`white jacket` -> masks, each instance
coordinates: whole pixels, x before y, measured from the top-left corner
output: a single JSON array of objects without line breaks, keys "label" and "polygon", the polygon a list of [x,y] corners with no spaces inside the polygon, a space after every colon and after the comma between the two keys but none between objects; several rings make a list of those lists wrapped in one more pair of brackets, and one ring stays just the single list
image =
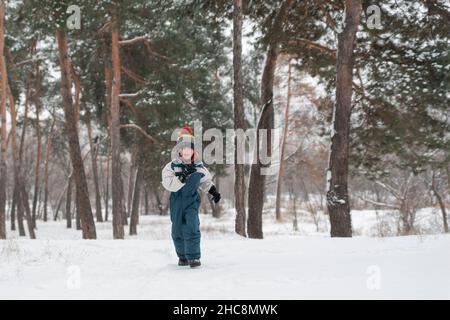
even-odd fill
[{"label": "white jacket", "polygon": [[[175,174],[177,172],[181,172],[182,169],[179,165],[183,162],[177,158],[166,164],[162,171],[162,184],[165,189],[171,192],[176,192],[182,188],[185,184],[181,182]],[[204,167],[202,162],[198,161],[194,162],[197,172],[198,172],[204,175],[201,179],[199,188],[204,192],[208,192],[213,185],[211,173]]]}]

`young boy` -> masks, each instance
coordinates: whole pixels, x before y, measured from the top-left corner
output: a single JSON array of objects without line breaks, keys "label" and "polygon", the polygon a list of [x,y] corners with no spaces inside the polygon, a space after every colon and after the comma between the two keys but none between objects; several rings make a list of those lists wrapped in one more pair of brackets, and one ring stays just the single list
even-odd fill
[{"label": "young boy", "polygon": [[200,205],[200,196],[198,192],[199,187],[202,191],[207,192],[212,195],[212,199],[216,204],[222,197],[212,182],[212,178],[209,172],[198,159],[197,155],[194,151],[194,138],[192,129],[187,126],[183,126],[176,145],[177,153],[177,157],[166,165],[162,171],[162,183],[165,189],[171,192],[170,199],[170,211],[172,226],[171,234],[175,247],[176,253],[179,259],[178,266],[185,266],[189,265],[191,268],[200,266],[200,224],[198,212]]}]

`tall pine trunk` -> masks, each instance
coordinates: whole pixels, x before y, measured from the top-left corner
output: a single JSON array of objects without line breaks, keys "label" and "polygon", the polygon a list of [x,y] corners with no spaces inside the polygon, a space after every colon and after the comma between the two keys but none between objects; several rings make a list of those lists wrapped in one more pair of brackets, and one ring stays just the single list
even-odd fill
[{"label": "tall pine trunk", "polygon": [[[22,128],[22,132],[20,141],[19,152],[19,176],[15,179],[20,179],[20,173],[22,169],[23,155],[23,151],[25,143],[26,132],[28,124],[28,119],[29,101],[30,91],[31,73],[27,78],[25,84],[25,103],[24,118]],[[19,186],[20,180],[16,181],[15,180],[14,194],[14,198],[16,205],[17,210],[17,214],[12,214],[16,212],[12,212],[11,219],[11,227],[15,226],[13,222],[16,216],[17,216],[19,235],[21,236],[25,236],[25,232],[23,222],[23,207],[20,202],[19,190]],[[15,208],[13,205],[13,211]]]},{"label": "tall pine trunk", "polygon": [[133,191],[134,189],[132,200],[132,204],[130,222],[130,235],[137,235],[137,225],[139,222],[139,210],[140,200],[141,186],[143,173],[143,169],[142,164],[138,164],[138,167],[136,171],[136,175],[134,181],[134,186]]},{"label": "tall pine trunk", "polygon": [[[262,214],[265,195],[265,175],[261,170],[270,166],[270,163],[262,163],[260,156],[260,137],[262,129],[267,130],[266,141],[263,142],[265,154],[269,159],[271,158],[272,140],[271,130],[274,126],[273,90],[275,70],[279,53],[279,37],[274,37],[267,50],[266,59],[261,82],[261,100],[263,104],[262,109],[257,128],[254,157],[257,159],[252,163],[250,176],[248,196],[248,214],[247,231],[250,238],[263,239],[262,222]],[[283,32],[282,27],[287,13],[293,4],[294,0],[286,0],[281,6],[275,20],[272,32],[275,34]]]},{"label": "tall pine trunk", "polygon": [[334,109],[332,129],[330,161],[327,177],[327,204],[330,221],[332,237],[352,237],[352,231],[349,198],[348,195],[348,177],[349,143],[350,124],[353,78],[353,63],[354,51],[356,40],[356,34],[360,20],[361,12],[361,0],[345,0],[345,27],[342,32],[338,36],[338,42],[336,88],[336,100]]},{"label": "tall pine trunk", "polygon": [[44,168],[44,212],[43,217],[44,221],[47,221],[48,217],[48,200],[49,188],[48,181],[49,171],[48,173],[49,167],[49,163],[52,145],[53,138],[53,134],[56,120],[56,116],[54,113],[49,134],[48,135],[46,147],[45,161]]},{"label": "tall pine trunk", "polygon": [[[234,0],[233,25],[233,53],[234,99],[234,130],[246,130],[243,101],[243,87],[242,64],[242,27],[243,23],[242,4],[242,0]],[[245,198],[246,190],[244,164],[245,151],[243,152],[238,152],[238,148],[237,139],[235,139],[235,178],[234,189],[236,213],[235,228],[235,232],[240,235],[246,237],[246,217]]]},{"label": "tall pine trunk", "polygon": [[68,228],[72,228],[72,215],[71,211],[72,195],[72,191],[73,179],[71,175],[68,180],[67,192],[66,199],[65,211],[66,223],[66,227]]},{"label": "tall pine trunk", "polygon": [[101,199],[99,183],[98,169],[97,162],[98,148],[98,144],[94,144],[92,134],[92,130],[90,114],[88,112],[87,117],[87,123],[86,123],[88,131],[88,137],[89,141],[92,167],[93,178],[94,182],[95,196],[96,212],[96,216],[97,222],[103,222],[102,212],[101,205]]},{"label": "tall pine trunk", "polygon": [[292,68],[290,58],[288,61],[288,72],[287,95],[287,99],[285,111],[284,124],[282,142],[281,141],[280,163],[278,177],[277,181],[276,198],[276,220],[281,221],[282,219],[280,205],[281,203],[282,185],[285,168],[285,162],[284,158],[285,154],[286,143],[288,135],[289,123],[289,116],[291,97],[291,88]]},{"label": "tall pine trunk", "polygon": [[432,178],[431,189],[437,200],[441,210],[443,221],[444,232],[449,234],[449,229],[447,217],[447,212],[445,206],[445,204],[443,198],[439,192],[437,187],[436,184],[435,172],[433,172]]},{"label": "tall pine trunk", "polygon": [[109,213],[109,200],[110,196],[109,189],[110,175],[111,167],[110,169],[111,138],[111,103],[112,97],[111,99],[112,93],[112,72],[106,61],[107,57],[105,54],[105,63],[104,68],[105,84],[106,88],[105,89],[106,93],[105,98],[105,104],[106,108],[105,117],[107,125],[108,131],[109,140],[107,156],[106,171],[104,187],[104,191],[105,221],[108,221]]},{"label": "tall pine trunk", "polygon": [[262,215],[264,199],[265,183],[266,178],[261,169],[269,165],[261,163],[260,154],[260,134],[262,129],[267,130],[267,141],[262,143],[265,147],[267,157],[271,157],[271,151],[272,147],[271,138],[271,130],[274,126],[273,91],[274,74],[277,60],[279,53],[279,48],[271,46],[268,51],[266,57],[266,61],[263,73],[261,89],[261,96],[264,103],[257,128],[254,157],[256,157],[256,163],[252,163],[249,184],[248,207],[248,218],[247,231],[250,238],[263,239],[262,220]]},{"label": "tall pine trunk", "polygon": [[16,194],[17,192],[16,186],[15,184],[13,191],[11,204],[10,211],[10,228],[13,232],[14,231],[16,230],[16,226],[15,222],[16,216],[17,198]]},{"label": "tall pine trunk", "polygon": [[[35,91],[34,95],[36,118],[36,122],[35,126],[36,134],[36,140],[37,152],[35,168],[35,178],[33,198],[32,215],[32,219],[33,227],[36,228],[36,213],[37,207],[38,195],[40,191],[40,177],[41,155],[41,141],[40,118],[40,98],[41,90],[40,67],[39,60],[35,66]],[[33,49],[35,51],[35,44]]]},{"label": "tall pine trunk", "polygon": [[131,152],[130,167],[128,183],[127,204],[127,213],[129,217],[130,215],[132,210],[132,206],[135,182],[134,179],[136,175],[137,167],[136,161],[137,151],[137,145],[134,143],[131,147]]},{"label": "tall pine trunk", "polygon": [[121,87],[121,73],[120,66],[119,43],[119,38],[117,16],[117,1],[115,1],[111,8],[112,24],[111,22],[112,41],[111,46],[112,52],[113,74],[111,104],[111,122],[110,126],[111,138],[112,166],[112,199],[113,229],[113,235],[114,239],[124,239],[123,214],[123,184],[121,175],[120,152],[120,103],[119,98]]},{"label": "tall pine trunk", "polygon": [[80,215],[81,222],[83,230],[83,239],[96,239],[96,231],[90,203],[86,178],[77,131],[77,126],[75,122],[75,112],[71,92],[70,69],[70,64],[68,56],[67,39],[64,29],[58,28],[56,32],[56,37],[58,44],[61,75],[61,88],[64,108],[70,155],[72,164],[76,190],[76,200]]},{"label": "tall pine trunk", "polygon": [[7,81],[7,73],[4,52],[4,5],[3,0],[0,0],[0,73],[1,79],[0,83],[1,87],[0,96],[1,101],[0,106],[1,125],[0,134],[0,239],[6,239],[6,193],[7,171],[6,156],[7,158],[7,144],[6,111]]},{"label": "tall pine trunk", "polygon": [[104,198],[105,204],[104,202],[105,210],[105,221],[108,221],[109,215],[109,196],[110,198],[109,191],[110,171],[110,158],[109,151],[108,149],[107,157],[106,170],[104,188]]},{"label": "tall pine trunk", "polygon": [[16,122],[16,117],[15,104],[13,96],[10,90],[9,86],[7,86],[8,90],[9,104],[10,108],[11,120],[11,141],[12,151],[14,162],[14,178],[18,192],[17,194],[19,203],[20,201],[26,210],[27,225],[29,231],[29,235],[31,239],[35,239],[35,235],[34,230],[35,225],[32,220],[32,217],[29,210],[28,197],[26,193],[25,186],[25,179],[21,176],[20,172],[21,168],[20,167],[19,154],[17,149],[17,145]]}]

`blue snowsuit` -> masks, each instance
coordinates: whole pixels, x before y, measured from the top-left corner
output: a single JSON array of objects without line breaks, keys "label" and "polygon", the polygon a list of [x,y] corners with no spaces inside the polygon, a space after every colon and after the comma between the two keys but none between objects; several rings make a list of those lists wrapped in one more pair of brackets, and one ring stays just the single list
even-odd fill
[{"label": "blue snowsuit", "polygon": [[171,234],[174,244],[177,256],[181,259],[200,259],[201,255],[200,246],[200,241],[201,235],[200,230],[199,209],[201,201],[200,195],[198,189],[208,190],[212,184],[211,180],[211,176],[207,169],[203,167],[202,162],[194,163],[197,171],[190,175],[184,184],[179,181],[178,177],[175,176],[175,172],[180,171],[181,167],[180,160],[177,159],[166,165],[163,170],[162,175],[163,185],[167,190],[171,191],[170,200],[170,214],[172,225]]}]

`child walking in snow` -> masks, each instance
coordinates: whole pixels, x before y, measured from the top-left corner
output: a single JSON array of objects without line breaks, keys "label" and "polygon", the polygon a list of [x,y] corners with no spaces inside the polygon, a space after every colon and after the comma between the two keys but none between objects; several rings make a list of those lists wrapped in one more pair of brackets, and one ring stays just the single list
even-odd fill
[{"label": "child walking in snow", "polygon": [[170,199],[170,213],[172,225],[171,235],[173,240],[177,256],[179,257],[178,266],[184,266],[197,267],[201,265],[200,260],[201,255],[200,250],[200,223],[199,218],[200,196],[198,189],[209,193],[215,203],[219,202],[221,196],[212,182],[212,178],[210,172],[204,167],[202,162],[198,160],[198,156],[194,150],[194,141],[193,130],[187,126],[183,126],[176,145],[177,153],[177,157],[166,165],[162,171],[162,183],[165,189],[171,192]]}]

